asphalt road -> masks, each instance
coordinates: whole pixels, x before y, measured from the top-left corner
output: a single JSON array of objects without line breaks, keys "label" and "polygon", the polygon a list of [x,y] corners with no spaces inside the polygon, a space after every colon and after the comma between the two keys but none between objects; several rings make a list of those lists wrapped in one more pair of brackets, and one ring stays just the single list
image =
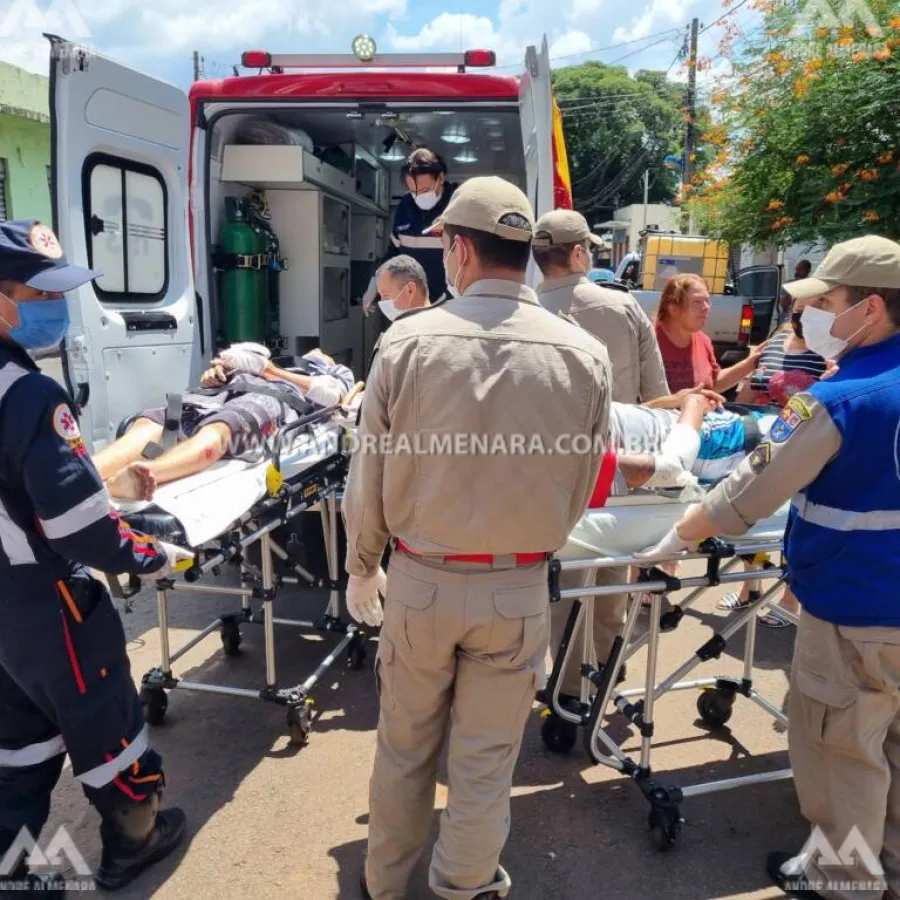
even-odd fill
[{"label": "asphalt road", "polygon": [[[168,785],[164,802],[181,805],[189,817],[189,837],[183,849],[116,896],[129,900],[151,897],[199,900],[296,897],[305,900],[356,900],[366,834],[368,780],[374,752],[377,702],[371,664],[375,651],[374,638],[364,670],[350,671],[343,655],[314,691],[318,719],[309,745],[301,749],[289,744],[283,708],[243,698],[182,690],[171,691],[166,722],[152,730],[153,744],[164,754]],[[765,875],[764,858],[771,849],[797,850],[807,836],[790,780],[773,782],[686,798],[681,806],[685,829],[674,849],[659,853],[647,834],[648,805],[635,784],[611,769],[593,765],[580,744],[569,757],[550,754],[541,742],[539,708],[534,708],[515,775],[510,836],[502,861],[514,879],[513,900],[642,900],[653,895],[675,900],[781,897]],[[659,699],[651,765],[662,783],[682,786],[787,768],[786,736],[760,708],[740,698],[728,726],[712,731],[697,718],[697,690],[669,693]],[[259,689],[265,682],[263,634],[260,626],[246,625],[241,655],[225,658],[216,632],[175,663],[175,675],[190,681]],[[64,823],[90,865],[100,862],[98,819],[67,768],[56,792],[45,841]],[[678,630],[662,636],[659,674],[675,671],[729,617],[713,607],[726,588],[716,588],[686,614]],[[275,633],[279,686],[302,683],[331,649],[335,639],[281,626]],[[794,629],[760,630],[757,641],[756,687],[776,706],[784,704]],[[156,597],[146,589],[124,619],[135,681],[160,661]],[[176,647],[236,605],[226,596],[174,594],[169,605],[171,640]],[[296,619],[314,619],[325,607],[322,594],[286,588],[276,602],[276,615]],[[736,636],[719,659],[699,666],[688,678],[740,674],[744,638]],[[634,727],[617,716],[606,725],[636,760],[641,738]],[[424,861],[411,887],[410,900],[430,898]],[[630,661],[627,688],[643,686],[644,652]],[[447,796],[443,774],[435,798],[435,823]],[[46,359],[41,367],[59,378],[59,360]],[[222,575],[222,584],[234,584],[231,573]]]}]

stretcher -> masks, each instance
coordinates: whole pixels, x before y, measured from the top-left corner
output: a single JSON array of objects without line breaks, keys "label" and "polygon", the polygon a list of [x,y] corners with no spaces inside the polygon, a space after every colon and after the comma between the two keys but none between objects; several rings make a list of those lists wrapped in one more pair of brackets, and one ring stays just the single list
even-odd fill
[{"label": "stretcher", "polygon": [[[790,769],[687,786],[668,785],[651,769],[655,702],[671,690],[700,690],[696,708],[705,725],[720,729],[731,717],[736,698],[742,697],[754,702],[785,727],[788,719],[779,707],[759,695],[753,685],[757,611],[771,603],[783,581],[784,569],[772,559],[782,553],[789,503],[742,535],[705,541],[697,552],[649,562],[634,558],[636,554],[659,541],[702,495],[702,488],[691,496],[676,490],[637,490],[622,496],[610,496],[602,508],[588,511],[573,531],[566,546],[551,560],[550,601],[575,600],[547,684],[537,697],[545,706],[541,735],[549,750],[565,754],[575,746],[581,728],[585,748],[594,763],[614,768],[634,781],[650,805],[648,824],[654,843],[662,850],[674,845],[683,824],[679,804],[688,797],[793,777]],[[731,613],[721,631],[716,631],[688,660],[663,680],[656,679],[661,635],[676,629],[685,613],[710,587],[746,581],[774,582],[747,607]],[[623,593],[629,596],[625,623],[606,660],[595,663],[593,635],[593,604]],[[682,680],[698,665],[721,656],[730,638],[746,628],[745,649],[741,674],[689,681]],[[559,590],[559,576],[563,571],[600,569],[629,566],[638,571],[637,582]],[[641,739],[639,759],[633,759],[604,729],[604,718],[618,713],[638,729]],[[573,655],[581,660],[581,695],[577,704],[560,704],[561,677]],[[646,646],[647,656],[643,688],[618,690],[624,679],[624,663]],[[673,577],[664,570],[665,562],[705,559],[706,573],[695,577]],[[642,611],[642,592],[651,598],[647,631],[636,637],[636,627]],[[693,588],[677,606],[669,603],[668,594]],[[733,571],[743,562],[752,563],[754,571]],[[582,641],[572,640],[580,632]]]},{"label": "stretcher", "polygon": [[[345,651],[351,668],[361,669],[366,659],[366,632],[342,619],[340,570],[338,554],[339,500],[349,463],[348,437],[361,400],[360,383],[341,405],[314,412],[283,428],[268,446],[268,453],[257,460],[223,459],[201,473],[159,487],[151,503],[115,502],[117,510],[133,529],[195,551],[194,561],[178,576],[156,580],[156,592],[161,648],[160,664],[143,675],[140,697],[148,724],[162,724],[168,708],[168,690],[188,690],[255,699],[286,706],[291,742],[306,745],[313,726],[314,687]],[[238,655],[242,641],[241,625],[262,624],[265,643],[265,686],[254,689],[195,683],[175,676],[172,665],[198,644],[218,630],[226,656]],[[338,636],[338,642],[308,679],[296,686],[278,687],[273,627],[278,624]],[[221,615],[178,649],[171,649],[168,619],[169,596],[175,593],[216,594],[240,599],[240,610]],[[318,577],[296,562],[272,534],[305,512],[320,513],[328,577]],[[275,618],[273,602],[283,584],[327,589],[330,595],[324,612],[315,622]],[[240,587],[200,584],[205,577],[219,574],[225,564],[240,568]],[[108,578],[114,593],[126,602],[126,613],[141,583],[132,578],[127,588]],[[277,562],[287,574],[276,574]]]}]

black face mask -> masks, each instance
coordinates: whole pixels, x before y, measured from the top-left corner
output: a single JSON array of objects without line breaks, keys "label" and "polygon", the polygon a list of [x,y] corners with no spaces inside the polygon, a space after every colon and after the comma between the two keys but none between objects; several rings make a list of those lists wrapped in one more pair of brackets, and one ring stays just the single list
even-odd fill
[{"label": "black face mask", "polygon": [[800,339],[803,339],[802,325],[801,320],[802,316],[802,312],[794,312],[791,317],[791,325],[795,335]]}]

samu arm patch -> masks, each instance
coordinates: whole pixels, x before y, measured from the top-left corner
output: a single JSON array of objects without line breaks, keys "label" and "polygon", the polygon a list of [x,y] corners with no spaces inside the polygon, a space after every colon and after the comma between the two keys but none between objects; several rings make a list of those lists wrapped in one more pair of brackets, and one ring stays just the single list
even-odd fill
[{"label": "samu arm patch", "polygon": [[52,417],[52,423],[54,431],[77,456],[87,456],[87,451],[80,434],[78,423],[76,418],[67,404],[61,402],[54,410]]}]

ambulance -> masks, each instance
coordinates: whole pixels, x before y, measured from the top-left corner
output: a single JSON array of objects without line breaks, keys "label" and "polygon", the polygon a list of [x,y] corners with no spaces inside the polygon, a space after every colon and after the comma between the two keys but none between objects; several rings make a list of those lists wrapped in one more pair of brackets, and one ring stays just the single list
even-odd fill
[{"label": "ambulance", "polygon": [[163,406],[167,395],[194,385],[217,350],[236,338],[275,338],[278,355],[297,356],[317,345],[365,379],[375,340],[387,323],[380,314],[364,315],[362,296],[389,243],[393,212],[406,190],[399,172],[405,156],[418,145],[432,148],[446,159],[450,181],[458,184],[475,175],[499,175],[519,185],[538,214],[573,204],[559,111],[553,99],[547,41],[527,48],[523,73],[514,77],[483,71],[497,66],[493,51],[476,49],[461,53],[381,55],[370,37],[359,36],[347,55],[280,55],[258,50],[245,52],[232,77],[194,82],[189,94],[62,38],[48,34],[51,47],[50,89],[54,226],[71,259],[102,271],[102,276],[70,295],[71,325],[62,350],[65,380],[78,408],[84,438],[95,451],[114,439],[119,423],[140,409]]}]

